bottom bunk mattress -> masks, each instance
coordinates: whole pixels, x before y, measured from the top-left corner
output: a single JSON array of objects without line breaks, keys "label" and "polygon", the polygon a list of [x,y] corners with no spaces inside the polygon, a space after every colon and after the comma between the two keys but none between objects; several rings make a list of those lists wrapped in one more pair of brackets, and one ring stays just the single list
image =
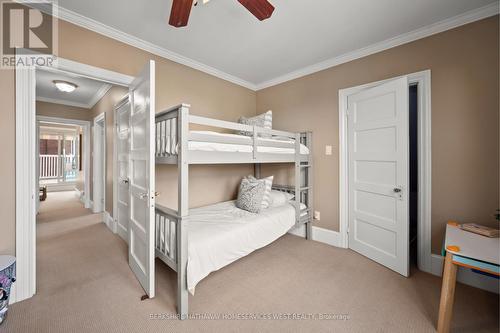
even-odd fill
[{"label": "bottom bunk mattress", "polygon": [[194,295],[196,284],[211,273],[247,255],[252,252],[269,244],[288,232],[295,223],[295,208],[289,203],[281,206],[268,208],[257,214],[251,213],[240,209],[235,206],[235,201],[228,201],[208,206],[192,209],[188,218],[188,247],[187,284],[189,292]]}]

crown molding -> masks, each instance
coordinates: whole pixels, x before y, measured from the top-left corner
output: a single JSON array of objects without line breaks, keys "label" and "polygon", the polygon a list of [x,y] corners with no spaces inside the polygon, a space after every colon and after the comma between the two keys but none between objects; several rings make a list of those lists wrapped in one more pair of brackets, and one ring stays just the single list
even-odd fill
[{"label": "crown molding", "polygon": [[255,84],[252,83],[199,62],[136,37],[92,19],[84,16],[60,6],[56,6],[59,8],[55,12],[58,18],[87,29],[148,52],[200,71],[219,78],[255,91]]},{"label": "crown molding", "polygon": [[69,101],[61,99],[51,98],[39,96],[36,96],[36,101],[58,104],[76,107],[87,109],[89,109],[88,104],[81,103]]},{"label": "crown molding", "polygon": [[98,102],[104,97],[107,92],[111,89],[112,85],[108,84],[103,84],[90,101],[89,100],[88,107],[86,108],[90,109],[94,107],[97,103]]},{"label": "crown molding", "polygon": [[267,81],[257,84],[256,89],[257,91],[327,69],[345,63],[377,53],[395,47],[408,43],[473,22],[499,14],[499,3],[498,1],[489,5],[472,10],[464,13],[412,31],[354,51],[311,65]]},{"label": "crown molding", "polygon": [[[174,52],[143,40],[67,9],[56,5],[55,15],[60,19],[124,43],[197,70],[255,91],[260,90],[311,74],[364,57],[398,46],[467,24],[499,14],[499,1],[432,24],[356,50],[326,60],[257,84],[242,79]],[[13,0],[21,3],[29,0]]]}]

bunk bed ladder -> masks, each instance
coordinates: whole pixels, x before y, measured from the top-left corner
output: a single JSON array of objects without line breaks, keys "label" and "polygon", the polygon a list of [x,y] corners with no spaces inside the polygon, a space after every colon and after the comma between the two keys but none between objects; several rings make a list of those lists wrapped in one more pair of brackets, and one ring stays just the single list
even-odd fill
[{"label": "bunk bed ladder", "polygon": [[[313,201],[313,193],[312,164],[312,132],[306,132],[304,133],[296,134],[295,143],[295,199],[296,221],[297,226],[301,225],[305,223],[306,229],[306,238],[312,240]],[[305,162],[301,157],[301,144],[304,144],[309,150],[308,158]],[[303,212],[300,207],[300,202],[307,206],[304,217],[302,215]]]}]

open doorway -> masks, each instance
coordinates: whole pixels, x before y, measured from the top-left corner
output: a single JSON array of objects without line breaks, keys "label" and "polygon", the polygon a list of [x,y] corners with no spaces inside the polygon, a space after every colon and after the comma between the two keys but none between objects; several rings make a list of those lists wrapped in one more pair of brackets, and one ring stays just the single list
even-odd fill
[{"label": "open doorway", "polygon": [[97,213],[105,211],[106,204],[105,200],[106,196],[106,142],[106,129],[105,114],[103,113],[94,118],[93,127],[93,152],[92,156],[93,164],[93,177],[92,181],[93,205],[93,212]]},{"label": "open doorway", "polygon": [[107,178],[111,194],[113,173],[106,169],[107,147],[113,144],[106,137],[107,127],[113,124],[107,124],[106,112],[112,116],[114,103],[129,94],[127,86],[113,84],[107,80],[97,79],[84,75],[52,68],[36,68],[34,72],[35,76],[35,97],[36,131],[34,156],[36,176],[36,187],[39,191],[39,196],[36,201],[35,233],[34,246],[38,264],[36,278],[33,271],[33,284],[39,292],[50,293],[71,280],[71,268],[66,274],[55,276],[52,267],[54,260],[77,260],[77,256],[67,249],[67,244],[79,239],[83,241],[95,241],[95,237],[89,237],[85,230],[105,230],[106,211],[112,212],[112,205],[106,209]]},{"label": "open doorway", "polygon": [[430,219],[431,193],[430,179],[431,175],[430,116],[430,71],[425,71],[345,89],[339,90],[340,158],[340,229],[341,246],[352,249],[405,276],[409,276],[411,264],[416,263],[419,269],[427,272],[431,271]]}]

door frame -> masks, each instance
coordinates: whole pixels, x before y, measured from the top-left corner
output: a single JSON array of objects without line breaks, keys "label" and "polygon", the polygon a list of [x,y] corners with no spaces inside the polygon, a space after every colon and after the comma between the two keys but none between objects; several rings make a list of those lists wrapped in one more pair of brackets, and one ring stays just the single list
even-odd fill
[{"label": "door frame", "polygon": [[418,84],[418,191],[418,227],[417,231],[418,245],[418,256],[417,263],[420,270],[428,272],[432,271],[431,259],[431,170],[431,70],[426,70],[379,81],[339,90],[339,173],[340,177],[339,182],[339,222],[340,246],[348,249],[348,214],[349,210],[348,151],[348,125],[347,118],[348,96],[404,76],[408,78],[409,85]]},{"label": "door frame", "polygon": [[[93,163],[92,170],[93,170],[92,175],[93,188],[92,212],[97,213],[104,212],[106,205],[106,191],[105,187],[106,169],[106,119],[104,111],[93,119],[93,140],[92,159]],[[96,131],[97,126],[101,126],[102,122],[102,135]],[[95,152],[100,150],[99,159],[96,158]],[[102,177],[96,178],[97,170]],[[96,198],[101,198],[100,202],[96,201]]]},{"label": "door frame", "polygon": [[[36,181],[36,86],[36,68],[69,73],[106,82],[115,85],[128,87],[132,82],[134,77],[116,72],[58,57],[51,66],[17,66],[15,72],[16,132],[15,136],[16,144],[15,162],[16,178],[16,205],[15,209],[16,223],[16,282],[13,286],[10,302],[12,303],[32,297],[36,292],[36,200],[39,196]],[[38,54],[25,49],[21,54],[16,54],[16,64],[23,64],[22,54]]]},{"label": "door frame", "polygon": [[[79,120],[73,119],[69,119],[57,117],[43,116],[36,116],[36,121],[43,122],[56,123],[63,124],[76,125],[82,127],[83,133],[82,152],[80,152],[81,158],[83,157],[84,165],[83,163],[84,183],[84,194],[81,200],[83,201],[85,208],[90,208],[90,142],[90,121]],[[37,143],[39,138],[36,138]]]}]

